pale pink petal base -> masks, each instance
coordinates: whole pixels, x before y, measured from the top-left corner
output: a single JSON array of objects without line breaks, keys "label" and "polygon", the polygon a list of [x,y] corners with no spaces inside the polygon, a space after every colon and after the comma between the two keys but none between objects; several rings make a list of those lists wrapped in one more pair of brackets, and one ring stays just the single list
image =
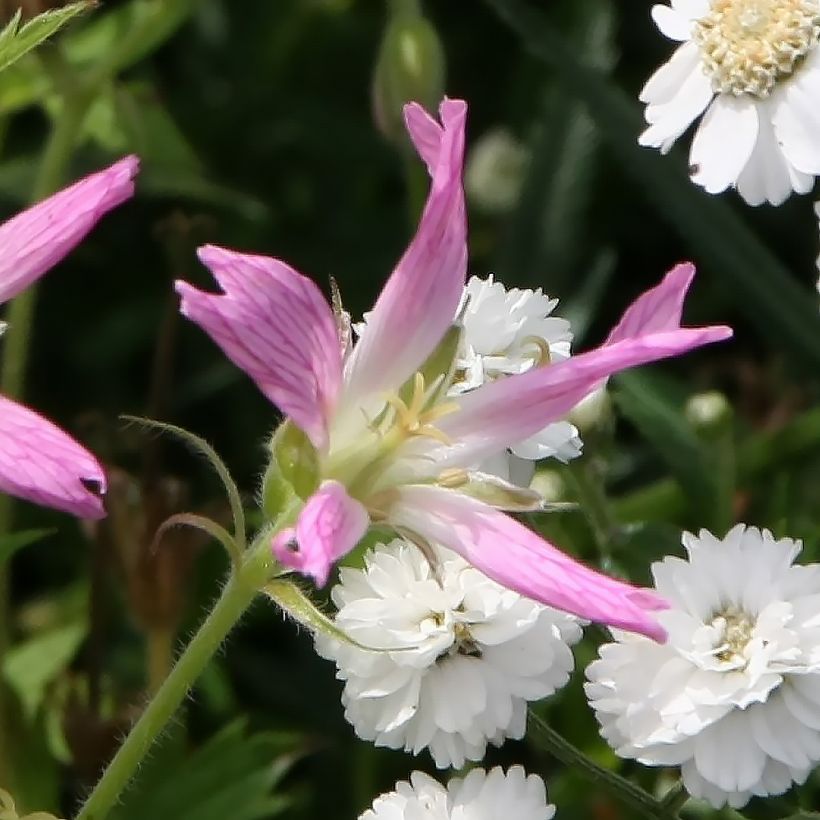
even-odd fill
[{"label": "pale pink petal base", "polygon": [[181,312],[205,330],[231,360],[251,377],[267,397],[289,416],[309,436],[315,447],[324,448],[328,438],[328,423],[336,404],[342,377],[341,347],[333,314],[317,285],[280,260],[262,256],[239,253],[215,246],[199,248],[199,258],[211,271],[223,290],[222,294],[205,293],[182,281],[175,283],[181,298]]},{"label": "pale pink petal base", "polygon": [[665,641],[666,633],[649,612],[667,608],[668,604],[654,593],[605,576],[575,561],[505,514],[452,490],[429,486],[415,485],[398,489],[399,498],[390,509],[390,522],[399,529],[405,528],[431,542],[441,544],[460,554],[472,565],[503,586],[542,603],[592,621],[639,633],[660,641]]},{"label": "pale pink petal base", "polygon": [[29,409],[0,395],[0,491],[45,506],[54,508],[82,518],[97,519],[106,515],[101,498],[106,490],[106,479],[102,468],[91,454],[56,426]]},{"label": "pale pink petal base", "polygon": [[0,226],[0,303],[15,296],[69,253],[84,237],[104,214],[134,194],[134,178],[140,165],[136,156],[128,156],[104,170],[89,176],[20,213]]},{"label": "pale pink petal base", "polygon": [[282,564],[299,572],[313,577],[319,587],[326,585],[330,570],[337,561],[353,549],[366,532],[369,525],[369,516],[363,505],[348,495],[343,485],[335,481],[324,481],[315,494],[310,497],[301,511],[295,527],[284,530],[273,538],[272,549],[275,556]]}]

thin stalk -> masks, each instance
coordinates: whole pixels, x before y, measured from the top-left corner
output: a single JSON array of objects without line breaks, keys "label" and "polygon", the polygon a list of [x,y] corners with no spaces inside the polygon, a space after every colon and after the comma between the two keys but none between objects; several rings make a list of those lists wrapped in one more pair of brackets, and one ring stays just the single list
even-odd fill
[{"label": "thin stalk", "polygon": [[[118,801],[143,759],[171,719],[202,672],[227,636],[253,601],[257,593],[270,576],[272,559],[269,548],[270,531],[266,531],[251,548],[243,565],[232,573],[215,605],[153,697],[106,769],[77,816],[76,820],[104,820]],[[285,516],[279,526],[285,526]]]},{"label": "thin stalk", "polygon": [[[63,183],[77,133],[92,98],[85,94],[78,94],[64,99],[64,107],[52,130],[41,161],[33,188],[31,200],[35,202],[54,192]],[[0,369],[0,392],[11,398],[20,398],[23,393],[31,340],[36,299],[36,288],[32,286],[11,302],[5,318],[10,327],[4,335],[2,365]],[[7,717],[8,701],[4,685],[0,681],[0,783],[11,784],[13,779],[12,765],[9,755],[10,741]],[[10,582],[8,565],[1,565],[0,570],[0,667],[10,645]],[[12,524],[12,499],[3,493],[0,497],[0,535],[9,534]]]},{"label": "thin stalk", "polygon": [[642,816],[651,820],[677,820],[675,808],[665,806],[644,790],[613,772],[596,764],[580,750],[551,728],[542,718],[530,711],[529,715],[528,734],[539,745],[547,750],[556,758],[566,765],[580,770],[586,778],[595,783],[599,783]]}]

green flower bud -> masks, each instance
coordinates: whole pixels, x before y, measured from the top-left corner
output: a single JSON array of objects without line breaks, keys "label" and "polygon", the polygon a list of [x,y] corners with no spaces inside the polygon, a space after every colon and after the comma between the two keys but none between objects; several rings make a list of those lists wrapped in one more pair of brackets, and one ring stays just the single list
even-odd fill
[{"label": "green flower bud", "polygon": [[733,410],[727,398],[721,393],[717,391],[710,391],[692,396],[686,404],[685,413],[687,419],[699,433],[704,434],[718,433],[730,428],[733,415]]},{"label": "green flower bud", "polygon": [[274,518],[297,496],[302,499],[308,498],[318,487],[319,479],[318,454],[305,433],[289,421],[285,421],[274,434],[270,442],[271,458],[263,481],[262,494],[262,508],[268,517]]},{"label": "green flower bud", "polygon": [[373,108],[377,126],[388,139],[402,143],[406,138],[402,110],[404,104],[413,101],[420,103],[430,110],[435,110],[444,93],[445,63],[443,48],[435,28],[423,15],[417,0],[394,0],[391,15],[380,48],[373,80]]}]

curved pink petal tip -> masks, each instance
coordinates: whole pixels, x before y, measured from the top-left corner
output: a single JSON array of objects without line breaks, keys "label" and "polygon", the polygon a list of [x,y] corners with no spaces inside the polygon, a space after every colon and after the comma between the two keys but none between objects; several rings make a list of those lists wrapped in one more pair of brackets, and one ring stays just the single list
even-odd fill
[{"label": "curved pink petal tip", "polygon": [[461,299],[467,268],[467,229],[462,178],[467,107],[462,100],[445,100],[440,107],[441,124],[428,116],[419,105],[412,104],[406,108],[406,119],[411,136],[430,173],[431,187],[416,234],[382,290],[352,355],[347,389],[354,400],[375,392],[395,390],[414,373],[435,348],[452,322]]},{"label": "curved pink petal tip", "polygon": [[102,171],[90,175],[15,216],[0,226],[0,303],[15,296],[59,261],[79,243],[103,215],[134,194],[134,178],[140,165],[136,156],[128,156]]},{"label": "curved pink petal tip", "polygon": [[89,452],[56,426],[31,410],[0,395],[0,491],[48,507],[72,514],[80,518],[97,519],[105,516],[102,498],[106,490],[106,479],[103,469]]},{"label": "curved pink petal tip", "polygon": [[369,525],[369,516],[363,505],[348,495],[344,487],[336,481],[325,481],[306,503],[299,516],[296,527],[284,530],[273,538],[272,549],[275,556],[282,564],[314,578],[317,585],[321,587],[326,584],[330,570],[337,561],[353,549],[366,532]]},{"label": "curved pink petal tip", "polygon": [[434,543],[439,543],[457,552],[480,571],[503,586],[539,602],[573,614],[581,618],[642,634],[662,642],[667,634],[650,613],[669,606],[655,593],[606,576],[574,560],[510,517],[478,501],[451,490],[419,485],[399,489],[399,499],[390,510],[391,522],[414,532]]},{"label": "curved pink petal tip", "polygon": [[267,397],[290,417],[306,433],[317,448],[325,447],[328,436],[328,422],[335,407],[342,376],[342,355],[336,324],[330,308],[316,284],[280,260],[258,255],[244,254],[213,246],[205,246],[198,250],[199,259],[208,267],[223,290],[222,294],[205,293],[180,280],[174,285],[181,298],[181,313],[204,329],[231,360],[252,378]]}]

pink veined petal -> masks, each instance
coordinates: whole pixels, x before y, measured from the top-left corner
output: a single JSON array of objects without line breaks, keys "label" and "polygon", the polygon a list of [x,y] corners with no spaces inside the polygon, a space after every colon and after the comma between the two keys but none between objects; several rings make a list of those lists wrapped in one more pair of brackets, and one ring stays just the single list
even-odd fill
[{"label": "pink veined petal", "polygon": [[604,345],[655,332],[678,329],[681,325],[681,319],[684,300],[695,275],[695,267],[690,263],[683,263],[672,268],[658,285],[645,292],[632,303],[607,338]]},{"label": "pink veined petal", "polygon": [[433,144],[431,129],[411,107],[412,133],[425,159],[433,161],[431,189],[415,236],[378,298],[363,334],[353,351],[345,394],[358,403],[362,397],[396,389],[413,374],[434,349],[452,322],[461,299],[467,264],[466,223],[462,176],[466,104],[455,100],[445,100],[441,107],[442,126],[438,151]]},{"label": "pink veined petal", "polygon": [[90,453],[59,428],[33,411],[0,395],[0,491],[48,507],[66,512],[81,518],[98,519],[106,516],[101,498],[106,490],[106,478],[102,468]]},{"label": "pink veined petal", "polygon": [[716,326],[701,328],[687,328],[650,334],[605,345],[567,360],[484,385],[472,392],[455,399],[460,409],[438,422],[439,429],[455,443],[438,447],[426,453],[438,470],[451,466],[473,466],[483,459],[536,433],[550,423],[559,420],[604,379],[624,369],[680,354],[702,345],[727,339],[733,334],[729,327]]},{"label": "pink veined petal", "polygon": [[300,514],[295,527],[284,530],[273,538],[272,549],[275,556],[282,564],[314,578],[317,585],[321,587],[326,584],[330,570],[337,561],[353,549],[366,532],[369,525],[369,516],[362,504],[349,496],[343,485],[335,481],[325,481],[306,503]]},{"label": "pink veined petal", "polygon": [[390,524],[410,530],[431,542],[441,544],[457,552],[480,571],[505,587],[542,603],[574,614],[582,618],[643,634],[660,641],[665,640],[665,631],[648,613],[668,607],[665,601],[651,592],[608,577],[575,561],[505,514],[453,490],[421,485],[409,485],[398,489],[398,498],[389,511]]},{"label": "pink veined petal", "polygon": [[182,281],[175,283],[181,298],[181,312],[208,333],[230,359],[253,379],[265,395],[291,418],[306,433],[317,448],[325,447],[328,436],[328,422],[335,408],[341,382],[342,364],[340,341],[331,310],[316,284],[280,260],[262,256],[239,253],[215,246],[199,248],[199,258],[208,267],[223,290],[222,294],[205,293]]},{"label": "pink veined petal", "polygon": [[0,226],[0,303],[13,298],[70,252],[94,226],[103,215],[133,195],[135,177],[140,163],[136,156],[128,156],[102,171],[92,174],[18,214]]}]

